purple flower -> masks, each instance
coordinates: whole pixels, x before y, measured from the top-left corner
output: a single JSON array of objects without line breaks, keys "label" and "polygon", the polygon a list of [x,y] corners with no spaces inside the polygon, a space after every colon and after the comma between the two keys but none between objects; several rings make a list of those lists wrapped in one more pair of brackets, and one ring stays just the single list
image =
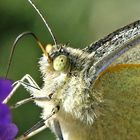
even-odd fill
[{"label": "purple flower", "polygon": [[2,103],[2,102],[8,95],[12,89],[12,81],[1,78],[0,79],[0,103]]},{"label": "purple flower", "polygon": [[13,140],[15,137],[18,131],[18,130],[15,124],[12,123],[12,119],[10,111],[8,107],[8,105],[7,107],[4,103],[3,105],[2,102],[8,95],[12,89],[12,82],[9,80],[7,80],[0,78],[0,140]]}]

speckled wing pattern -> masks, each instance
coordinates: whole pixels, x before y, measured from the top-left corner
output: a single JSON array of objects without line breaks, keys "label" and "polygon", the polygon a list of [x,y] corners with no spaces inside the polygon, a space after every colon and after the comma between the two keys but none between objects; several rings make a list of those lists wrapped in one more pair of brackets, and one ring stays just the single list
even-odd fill
[{"label": "speckled wing pattern", "polygon": [[[93,43],[84,49],[84,51],[85,51],[91,54],[91,53],[95,53],[94,56],[94,63],[93,67],[95,72],[93,79],[94,80],[96,79],[98,75],[110,65],[114,63],[136,63],[140,62],[140,46],[136,46],[140,43],[140,20],[139,20],[132,23],[130,24],[117,30],[103,38],[98,41],[94,43]],[[121,58],[121,59],[118,58],[122,57]]]},{"label": "speckled wing pattern", "polygon": [[90,66],[94,73],[89,77],[93,76],[91,81],[92,85],[92,91],[93,95],[96,92],[100,94],[102,98],[98,106],[98,112],[96,113],[100,115],[96,118],[92,128],[92,135],[94,135],[94,140],[131,140],[129,139],[140,140],[140,35],[140,21],[137,21],[120,29],[110,34],[104,38],[92,44],[83,50],[90,54],[94,54],[92,61],[94,61]]}]

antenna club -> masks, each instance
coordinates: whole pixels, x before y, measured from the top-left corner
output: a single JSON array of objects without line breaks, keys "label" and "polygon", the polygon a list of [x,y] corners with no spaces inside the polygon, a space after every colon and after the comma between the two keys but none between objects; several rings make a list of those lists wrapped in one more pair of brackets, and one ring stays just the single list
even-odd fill
[{"label": "antenna club", "polygon": [[53,49],[53,45],[52,44],[48,44],[47,43],[46,48],[47,53],[50,53]]}]

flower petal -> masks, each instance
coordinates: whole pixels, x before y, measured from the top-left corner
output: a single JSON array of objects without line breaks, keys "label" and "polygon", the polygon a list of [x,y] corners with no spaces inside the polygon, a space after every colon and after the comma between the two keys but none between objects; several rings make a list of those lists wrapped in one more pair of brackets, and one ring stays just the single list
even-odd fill
[{"label": "flower petal", "polygon": [[12,81],[10,80],[5,79],[1,78],[0,79],[0,102],[2,102],[8,95],[12,89]]},{"label": "flower petal", "polygon": [[0,123],[2,124],[11,123],[11,114],[9,108],[5,105],[0,103]]},{"label": "flower petal", "polygon": [[7,125],[1,124],[0,125],[0,140],[13,140],[15,137],[18,131],[18,130],[15,124],[11,123],[9,124],[5,124]]}]

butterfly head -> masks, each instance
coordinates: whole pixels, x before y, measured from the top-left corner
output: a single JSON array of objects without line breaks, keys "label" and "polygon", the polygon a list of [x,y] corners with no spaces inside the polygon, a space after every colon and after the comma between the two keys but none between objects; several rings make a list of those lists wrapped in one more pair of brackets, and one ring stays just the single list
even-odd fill
[{"label": "butterfly head", "polygon": [[[65,45],[59,44],[61,45],[52,45],[48,44],[46,47],[46,53],[43,54],[43,58],[42,56],[39,63],[40,65],[40,69],[43,75],[45,76],[47,74],[48,76],[48,72],[51,73],[56,73],[58,75],[63,73],[66,74],[77,73],[81,71],[83,69],[85,61],[89,58],[87,58],[88,55],[81,50],[72,48]],[[47,52],[47,56],[45,55]]]}]

